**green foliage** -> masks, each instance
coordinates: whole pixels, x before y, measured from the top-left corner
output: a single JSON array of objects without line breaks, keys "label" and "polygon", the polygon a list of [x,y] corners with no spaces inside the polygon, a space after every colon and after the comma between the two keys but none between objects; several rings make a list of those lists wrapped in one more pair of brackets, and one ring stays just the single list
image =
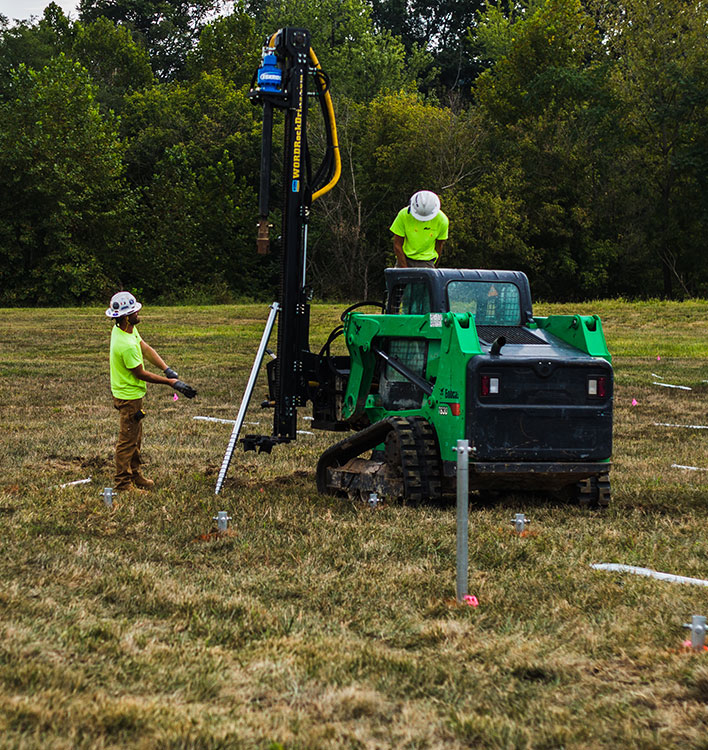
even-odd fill
[{"label": "green foliage", "polygon": [[134,224],[136,252],[134,265],[126,269],[121,279],[125,285],[141,283],[147,295],[152,296],[223,280],[237,293],[258,293],[270,280],[268,274],[259,279],[254,243],[249,241],[255,221],[256,198],[253,184],[257,173],[260,130],[254,116],[256,112],[242,91],[217,73],[203,73],[192,82],[152,88],[128,97],[121,125],[128,174],[137,194],[137,211]]},{"label": "green foliage", "polygon": [[[139,286],[149,298],[273,296],[277,282],[277,230],[273,234],[273,256],[256,257],[254,231],[260,138],[260,111],[249,104],[247,93],[266,37],[286,24],[309,28],[313,47],[330,77],[344,167],[339,185],[314,205],[310,227],[309,280],[319,296],[376,297],[382,293],[382,269],[393,261],[389,224],[415,189],[437,190],[451,222],[443,263],[453,265],[518,268],[529,273],[536,292],[549,299],[577,299],[601,295],[686,296],[708,293],[703,241],[708,223],[708,9],[697,0],[651,3],[646,0],[531,0],[518,4],[448,0],[322,0],[239,0],[231,12],[215,16],[218,0],[81,0],[79,21],[72,21],[52,2],[38,19],[9,24],[0,17],[1,186],[9,197],[0,209],[1,295],[6,304],[53,299],[77,300],[120,285]],[[315,164],[326,140],[313,101],[308,136]],[[278,227],[278,150],[276,146],[272,222]],[[276,117],[276,144],[283,129]]]},{"label": "green foliage", "polygon": [[670,297],[678,286],[683,294],[695,293],[705,272],[696,254],[705,217],[705,149],[699,133],[705,132],[706,102],[705,8],[697,3],[670,2],[657,7],[639,0],[621,5],[599,2],[583,6],[574,0],[546,0],[510,15],[491,5],[481,17],[475,42],[495,63],[477,79],[475,91],[490,128],[489,155],[520,166],[526,178],[520,193],[528,221],[525,242],[541,254],[543,294],[553,296],[560,288],[575,294],[662,292]]},{"label": "green foliage", "polygon": [[[396,214],[416,190],[424,188],[442,193],[443,211],[456,205],[447,198],[471,179],[478,167],[474,145],[479,138],[479,124],[472,114],[464,111],[459,113],[427,103],[412,93],[385,94],[366,104],[350,103],[339,111],[340,137],[344,167],[339,187],[316,203],[312,258],[314,275],[327,293],[346,296],[353,283],[360,289],[363,297],[380,296],[383,288],[383,268],[394,263],[389,227]],[[457,218],[454,210],[450,217],[453,226]]]},{"label": "green foliage", "polygon": [[506,13],[500,1],[495,4],[487,2],[484,7],[478,14],[478,18],[474,28],[469,34],[471,44],[482,58],[495,63],[507,56],[512,49],[514,40],[512,28],[512,14]]},{"label": "green foliage", "polygon": [[[692,294],[690,279],[702,257],[700,248],[707,213],[705,199],[707,155],[705,134],[708,127],[708,41],[705,34],[708,10],[702,3],[671,0],[655,6],[631,0],[622,13],[612,5],[600,4],[607,47],[616,61],[612,71],[612,87],[623,107],[621,123],[628,147],[619,155],[622,172],[618,177],[618,187],[628,193],[625,220],[638,228],[634,241],[641,243],[647,260],[662,269],[664,295],[671,297],[678,286],[682,294]],[[627,191],[626,174],[643,177],[641,191]]]},{"label": "green foliage", "polygon": [[29,68],[39,70],[49,63],[51,59],[62,53],[68,53],[71,48],[73,40],[73,30],[67,18],[55,3],[49,3],[41,19],[35,25],[27,21],[23,21],[1,31],[0,38],[0,93],[4,92],[6,87],[10,85],[11,71],[22,64]]},{"label": "green foliage", "polygon": [[449,243],[451,257],[446,264],[468,268],[490,268],[494,267],[521,270],[534,277],[540,269],[540,256],[533,247],[526,244],[525,239],[528,235],[528,220],[524,212],[524,204],[522,198],[523,175],[519,167],[515,169],[507,164],[499,164],[475,184],[457,192],[452,205],[445,204],[446,213],[454,217],[454,234]]},{"label": "green foliage", "polygon": [[496,121],[506,123],[543,112],[547,108],[562,109],[572,101],[582,101],[591,87],[593,66],[585,61],[595,58],[598,42],[593,20],[583,8],[580,0],[546,0],[517,18],[503,20],[498,8],[490,6],[488,17],[482,17],[480,42],[491,56],[499,56],[494,66],[480,75],[475,84],[477,99]]},{"label": "green foliage", "polygon": [[250,85],[254,72],[260,63],[260,56],[262,41],[255,32],[255,22],[243,9],[236,7],[230,15],[215,20],[202,30],[196,48],[189,53],[187,60],[187,67],[189,78],[194,78],[203,72],[213,72],[218,69],[238,87]]},{"label": "green foliage", "polygon": [[369,101],[380,92],[397,90],[403,87],[414,85],[421,66],[427,63],[417,54],[406,60],[403,44],[387,30],[377,30],[372,22],[370,6],[363,0],[323,0],[317,3],[301,2],[297,0],[275,0],[266,4],[256,16],[256,28],[264,40],[282,26],[300,26],[310,30],[312,39],[311,43],[324,69],[330,76],[334,94],[358,101]]},{"label": "green foliage", "polygon": [[134,41],[127,29],[117,26],[103,16],[89,23],[71,23],[56,4],[50,3],[38,23],[22,22],[5,31],[0,37],[0,93],[10,80],[11,71],[21,65],[39,71],[60,53],[77,61],[90,73],[94,84],[98,87],[97,98],[104,109],[120,110],[125,94],[152,84],[153,78],[148,55],[145,49]]},{"label": "green foliage", "polygon": [[377,28],[385,28],[401,39],[408,55],[414,55],[421,50],[426,51],[436,67],[433,79],[421,82],[425,91],[435,91],[442,100],[445,94],[452,91],[465,98],[472,82],[480,70],[480,61],[467,41],[468,30],[475,24],[475,16],[483,5],[482,0],[411,0],[407,3],[400,0],[372,0],[372,15]]},{"label": "green foliage", "polygon": [[101,115],[89,77],[79,65],[61,55],[40,71],[32,71],[23,66],[12,73],[7,97],[0,104],[0,190],[5,198],[0,204],[0,293],[5,304],[30,303],[57,305],[88,301],[104,293],[107,287],[107,271],[121,246],[126,207],[122,176],[121,153],[113,123]]},{"label": "green foliage", "polygon": [[78,23],[74,24],[74,37],[71,51],[74,57],[87,69],[98,88],[98,98],[104,108],[121,111],[125,95],[152,85],[153,78],[149,57],[145,49],[134,41],[126,28],[116,26],[103,16],[86,24]]},{"label": "green foliage", "polygon": [[207,19],[219,7],[219,0],[79,0],[79,17],[82,22],[94,21],[102,17],[128,29],[149,53],[155,75],[161,80],[171,80],[181,76],[186,64],[186,59]]}]

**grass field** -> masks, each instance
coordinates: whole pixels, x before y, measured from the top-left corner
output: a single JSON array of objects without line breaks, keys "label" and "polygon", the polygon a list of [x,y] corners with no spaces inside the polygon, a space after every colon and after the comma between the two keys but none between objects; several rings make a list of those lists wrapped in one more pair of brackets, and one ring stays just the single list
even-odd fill
[{"label": "grass field", "polygon": [[[536,312],[599,312],[617,371],[613,506],[604,514],[517,495],[486,506],[470,498],[470,591],[479,598],[478,608],[455,605],[455,507],[364,506],[317,495],[313,476],[317,456],[334,438],[332,434],[307,435],[266,455],[236,453],[223,493],[215,498],[214,485],[231,430],[230,425],[193,420],[194,415],[234,418],[268,311],[267,305],[144,309],[141,333],[199,394],[192,402],[156,385],[148,388],[144,454],[157,491],[105,507],[99,491],[112,483],[112,452],[118,424],[108,389],[107,352],[110,324],[101,309],[1,310],[0,343],[0,748],[288,748],[708,748],[708,654],[682,649],[691,614],[708,614],[708,588],[591,570],[593,562],[620,562],[693,577],[708,578],[708,472],[672,468],[673,463],[708,469],[708,431],[653,424],[708,425],[708,302],[666,303],[603,302],[574,306],[538,305]],[[338,321],[339,307],[313,307],[313,350]],[[230,536],[208,536],[218,509],[233,516]],[[531,533],[523,538],[512,533],[511,517],[522,510],[532,519]],[[269,431],[269,414],[253,407],[248,431]],[[59,489],[58,484],[90,477],[92,483]],[[658,387],[654,377],[692,391]]]}]

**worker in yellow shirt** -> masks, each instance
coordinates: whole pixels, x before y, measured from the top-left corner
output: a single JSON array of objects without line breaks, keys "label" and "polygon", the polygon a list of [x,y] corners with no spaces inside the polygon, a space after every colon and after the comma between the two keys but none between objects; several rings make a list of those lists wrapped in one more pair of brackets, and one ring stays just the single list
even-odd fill
[{"label": "worker in yellow shirt", "polygon": [[[110,380],[114,406],[120,412],[119,435],[115,451],[115,491],[145,491],[153,488],[154,481],[145,477],[140,468],[142,462],[140,454],[142,434],[142,419],[145,415],[142,405],[148,382],[170,386],[190,399],[197,395],[197,391],[179,379],[177,373],[167,365],[157,352],[143,340],[137,330],[141,305],[132,293],[124,291],[114,294],[105,315],[114,320],[110,348]],[[164,372],[164,376],[155,374],[144,369],[144,358]]]},{"label": "worker in yellow shirt", "polygon": [[440,199],[435,193],[425,190],[416,192],[411,198],[409,205],[400,210],[389,230],[393,233],[393,245],[398,267],[436,267],[439,261],[444,242],[448,237],[449,218],[440,210]]}]

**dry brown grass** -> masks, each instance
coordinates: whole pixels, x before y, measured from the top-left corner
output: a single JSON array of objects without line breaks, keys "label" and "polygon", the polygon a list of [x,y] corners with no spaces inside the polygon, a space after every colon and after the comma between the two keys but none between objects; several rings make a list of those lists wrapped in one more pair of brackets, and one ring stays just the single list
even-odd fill
[{"label": "dry brown grass", "polygon": [[[616,443],[612,509],[601,515],[540,498],[509,497],[492,506],[473,502],[470,529],[470,589],[481,601],[477,609],[453,605],[455,578],[455,516],[453,507],[367,507],[317,495],[314,484],[315,460],[332,435],[306,436],[268,456],[237,453],[221,497],[212,494],[231,426],[193,421],[195,414],[233,419],[267,313],[266,306],[146,309],[141,332],[201,395],[174,403],[168,390],[152,386],[147,405],[145,452],[157,491],[107,510],[98,493],[111,482],[111,457],[117,422],[109,397],[106,367],[108,325],[100,310],[4,310],[0,339],[0,745],[5,748],[575,748],[708,748],[708,655],[683,652],[684,622],[708,611],[708,589],[590,570],[591,562],[622,562],[695,577],[708,577],[708,474],[671,468],[672,462],[708,468],[708,431],[654,426],[653,422],[708,425],[708,374],[702,369],[708,352],[708,303],[634,304],[604,302],[571,309],[601,313],[616,365]],[[313,349],[339,318],[337,307],[314,307]],[[202,540],[221,508],[233,515],[232,536]],[[534,534],[521,538],[511,533],[510,517],[522,509],[532,518]],[[269,415],[253,408],[247,420],[262,422],[253,431],[269,431]],[[653,387],[651,372],[692,392]],[[56,485],[92,475],[92,484],[59,490]],[[569,309],[546,305],[539,313]]]}]

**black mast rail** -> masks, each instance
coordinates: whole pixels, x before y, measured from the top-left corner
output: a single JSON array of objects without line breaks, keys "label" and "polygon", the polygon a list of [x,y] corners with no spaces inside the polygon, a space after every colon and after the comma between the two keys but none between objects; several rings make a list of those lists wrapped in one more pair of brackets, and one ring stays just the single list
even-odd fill
[{"label": "black mast rail", "polygon": [[[285,119],[284,136],[282,230],[277,357],[267,365],[271,404],[274,408],[272,436],[246,436],[243,440],[245,449],[258,448],[269,452],[274,444],[295,439],[297,431],[297,406],[304,406],[311,395],[311,383],[316,382],[321,358],[310,351],[309,336],[310,314],[310,294],[306,284],[307,230],[313,198],[331,188],[339,175],[339,157],[333,113],[328,91],[328,80],[310,46],[310,32],[301,28],[286,27],[276,32],[266,43],[261,64],[249,96],[254,102],[263,104],[263,114],[257,251],[262,254],[269,252],[269,223],[274,109],[282,111]],[[327,148],[325,156],[313,180],[307,138],[308,85],[312,79],[327,127]]]}]

